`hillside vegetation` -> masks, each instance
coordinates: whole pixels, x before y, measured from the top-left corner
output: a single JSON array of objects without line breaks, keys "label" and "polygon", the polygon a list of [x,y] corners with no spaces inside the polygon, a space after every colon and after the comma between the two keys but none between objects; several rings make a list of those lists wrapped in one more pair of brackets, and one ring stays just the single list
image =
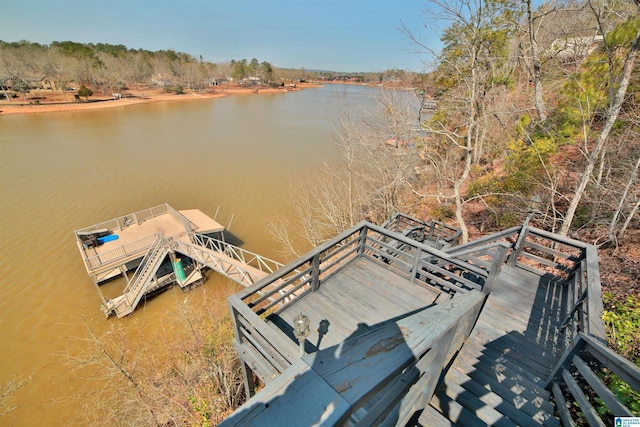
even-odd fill
[{"label": "hillside vegetation", "polygon": [[[462,229],[464,240],[530,221],[534,226],[596,244],[600,249],[601,270],[607,306],[625,319],[626,339],[612,339],[612,344],[634,360],[640,359],[640,325],[634,312],[640,292],[640,186],[637,178],[640,165],[639,103],[640,73],[637,57],[640,46],[640,3],[636,1],[578,1],[550,2],[535,10],[531,1],[490,0],[479,2],[468,0],[446,1],[432,0],[425,18],[427,28],[445,23],[442,52],[434,52],[407,28],[403,29],[419,48],[437,59],[433,71],[420,77],[418,105],[434,107],[431,98],[438,102],[435,110],[425,109],[416,114],[415,99],[382,90],[369,110],[363,113],[344,109],[334,143],[342,157],[333,165],[326,165],[307,181],[298,183],[291,194],[305,239],[314,246],[364,218],[380,223],[397,211],[443,220]],[[279,224],[273,233],[284,243],[291,241],[287,224]],[[287,249],[296,255],[302,251],[289,243]],[[617,333],[609,321],[611,338]]]}]

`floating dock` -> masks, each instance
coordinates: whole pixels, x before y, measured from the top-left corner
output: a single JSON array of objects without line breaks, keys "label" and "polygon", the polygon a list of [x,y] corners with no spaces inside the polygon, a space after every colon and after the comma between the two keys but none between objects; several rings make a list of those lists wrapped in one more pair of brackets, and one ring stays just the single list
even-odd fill
[{"label": "floating dock", "polygon": [[[102,309],[107,317],[114,315],[122,317],[132,312],[144,297],[176,284],[186,290],[205,281],[201,269],[208,268],[225,275],[243,286],[248,286],[279,268],[281,264],[224,242],[224,226],[197,209],[177,210],[165,204],[80,229],[75,231],[76,241],[86,269],[102,300]],[[101,283],[122,275],[128,281],[122,294],[114,298],[106,298],[100,288]]]}]

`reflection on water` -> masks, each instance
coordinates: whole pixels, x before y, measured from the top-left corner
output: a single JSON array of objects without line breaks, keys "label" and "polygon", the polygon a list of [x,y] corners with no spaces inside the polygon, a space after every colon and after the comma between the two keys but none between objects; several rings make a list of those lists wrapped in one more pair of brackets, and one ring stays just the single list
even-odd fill
[{"label": "reflection on water", "polygon": [[[184,102],[159,103],[107,110],[0,117],[0,330],[0,386],[15,378],[31,378],[11,402],[18,407],[7,417],[17,425],[34,425],[43,419],[56,426],[71,418],[79,403],[72,396],[95,386],[69,373],[65,355],[83,351],[87,344],[79,339],[87,334],[81,321],[85,317],[99,335],[117,326],[127,332],[129,340],[154,337],[154,328],[170,328],[172,316],[179,307],[214,286],[224,286],[227,281],[215,277],[188,295],[171,289],[128,318],[104,320],[99,308],[100,300],[81,262],[72,231],[95,223],[166,202],[178,209],[198,208],[212,217],[220,207],[217,220],[227,225],[233,215],[231,230],[248,249],[283,262],[268,230],[269,224],[291,213],[286,201],[290,183],[333,153],[330,139],[337,102],[345,89],[333,86],[285,94],[242,96]],[[367,103],[366,88],[349,88],[347,97]]]}]

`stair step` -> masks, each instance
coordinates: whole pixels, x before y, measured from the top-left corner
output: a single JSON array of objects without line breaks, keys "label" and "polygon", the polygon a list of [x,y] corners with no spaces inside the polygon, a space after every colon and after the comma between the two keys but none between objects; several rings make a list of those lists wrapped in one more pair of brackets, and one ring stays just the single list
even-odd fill
[{"label": "stair step", "polygon": [[490,390],[480,383],[456,369],[450,369],[447,374],[445,380],[448,384],[453,383],[465,390],[463,392],[471,393],[487,405],[492,407],[516,422],[520,425],[531,425],[536,426],[543,425],[551,427],[557,427],[560,423],[547,411],[554,410],[552,405],[545,405],[546,410],[535,404],[514,393],[510,390],[501,390],[499,394]]},{"label": "stair step", "polygon": [[[445,380],[446,394],[453,399],[468,409],[477,412],[486,408],[491,408],[499,413],[508,419],[516,425],[532,427],[539,427],[543,424],[539,422],[533,417],[519,410],[496,394],[485,390],[485,394],[481,396],[477,396],[464,387],[450,380]],[[550,417],[541,413],[539,419],[543,420]]]},{"label": "stair step", "polygon": [[514,337],[510,337],[506,335],[494,340],[484,337],[484,329],[487,325],[477,325],[472,334],[470,340],[479,348],[485,348],[493,351],[498,354],[507,358],[518,364],[531,378],[544,378],[549,374],[553,367],[555,360],[546,360],[545,356],[540,354],[540,349],[529,345],[525,342]]},{"label": "stair step", "polygon": [[501,373],[507,370],[514,374],[522,377],[531,383],[536,393],[548,398],[551,394],[544,389],[545,381],[542,377],[536,375],[529,370],[525,369],[515,360],[511,357],[515,354],[512,350],[506,353],[497,351],[490,347],[485,347],[468,339],[461,351],[468,358],[474,358],[486,365],[491,367],[496,373]]},{"label": "stair step", "polygon": [[509,399],[517,402],[523,399],[532,403],[550,413],[554,412],[553,406],[549,401],[549,392],[541,388],[515,373],[508,370],[496,369],[462,352],[458,356],[452,368],[456,369],[481,384],[486,388],[500,395],[506,394],[514,396]]},{"label": "stair step", "polygon": [[430,404],[442,414],[457,426],[468,426],[473,427],[486,425],[504,427],[514,427],[514,423],[492,408],[485,406],[473,412],[462,405],[447,394],[445,389],[442,384],[436,391],[432,398]]},{"label": "stair step", "polygon": [[418,420],[419,425],[425,427],[455,427],[456,425],[431,406],[428,404],[421,414]]}]

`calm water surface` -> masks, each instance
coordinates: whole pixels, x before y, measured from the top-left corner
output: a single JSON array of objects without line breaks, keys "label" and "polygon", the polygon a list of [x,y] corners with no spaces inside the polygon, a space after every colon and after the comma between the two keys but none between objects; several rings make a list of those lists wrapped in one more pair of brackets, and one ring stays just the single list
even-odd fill
[{"label": "calm water surface", "polygon": [[[67,425],[81,423],[78,398],[99,385],[71,371],[68,356],[88,352],[83,318],[99,335],[118,327],[131,339],[143,342],[159,328],[170,334],[177,308],[216,286],[226,285],[226,280],[213,276],[204,286],[186,294],[171,289],[127,318],[106,320],[99,309],[100,301],[78,253],[72,230],[167,202],[177,209],[197,208],[213,217],[220,206],[217,219],[227,226],[233,216],[231,232],[242,241],[245,248],[283,262],[279,249],[268,232],[269,224],[292,215],[287,199],[291,182],[319,164],[320,160],[332,157],[331,133],[338,105],[345,96],[345,87],[331,86],[292,93],[159,103],[106,110],[0,117],[0,386],[15,380],[28,380],[9,404],[17,408],[0,419],[0,425]],[[347,88],[347,97],[365,104],[369,99],[366,88]]]}]

